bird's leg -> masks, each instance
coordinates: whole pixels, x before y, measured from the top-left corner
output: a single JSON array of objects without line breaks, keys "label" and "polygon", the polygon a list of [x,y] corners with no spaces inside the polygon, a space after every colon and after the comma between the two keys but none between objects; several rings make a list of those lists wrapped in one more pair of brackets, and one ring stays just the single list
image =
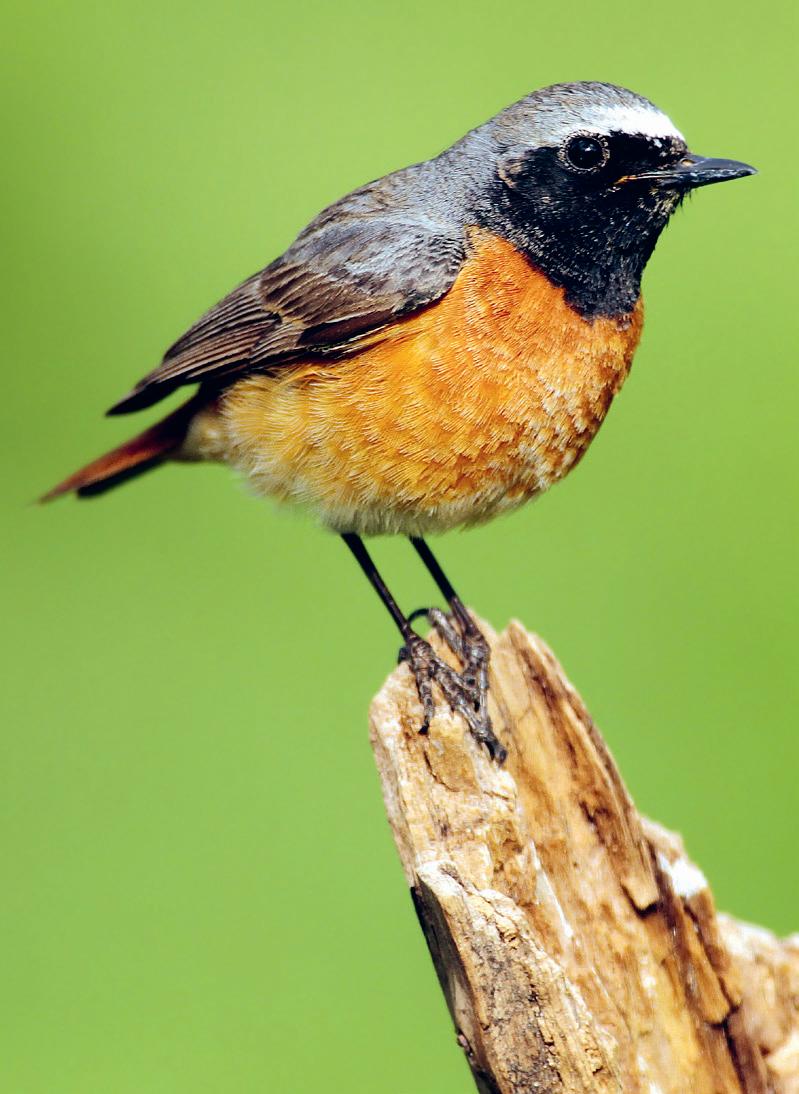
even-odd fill
[{"label": "bird's leg", "polygon": [[480,702],[475,691],[477,675],[471,683],[442,660],[425,640],[415,633],[408,618],[404,615],[387,587],[360,537],[352,533],[343,533],[342,537],[385,606],[402,636],[404,644],[399,657],[408,663],[414,675],[424,714],[420,732],[426,733],[435,712],[432,683],[435,679],[451,709],[462,715],[475,738],[486,745],[492,757],[500,762],[504,760],[506,752],[492,732],[484,702]]},{"label": "bird's leg", "polygon": [[[462,663],[463,669],[461,678],[470,698],[474,714],[473,719],[480,727],[480,739],[484,740],[493,756],[501,761],[505,759],[506,752],[493,733],[487,707],[488,683],[488,673],[490,654],[488,643],[454,589],[426,542],[421,537],[408,537],[451,609],[451,616],[436,609],[429,609],[428,615],[429,620]],[[478,735],[473,727],[472,732]]]},{"label": "bird's leg", "polygon": [[410,621],[402,612],[382,578],[374,562],[360,537],[353,533],[342,533],[342,538],[351,551],[389,613],[403,638],[404,644],[400,652],[400,660],[407,660],[414,674],[424,714],[420,732],[426,733],[435,712],[432,690],[432,681],[436,676],[438,659],[429,645],[413,631]]},{"label": "bird's leg", "polygon": [[428,617],[453,651],[463,661],[465,673],[471,668],[477,670],[483,668],[487,671],[490,655],[488,644],[425,541],[419,537],[408,537],[451,609],[452,615],[448,616],[436,609],[429,609]]}]

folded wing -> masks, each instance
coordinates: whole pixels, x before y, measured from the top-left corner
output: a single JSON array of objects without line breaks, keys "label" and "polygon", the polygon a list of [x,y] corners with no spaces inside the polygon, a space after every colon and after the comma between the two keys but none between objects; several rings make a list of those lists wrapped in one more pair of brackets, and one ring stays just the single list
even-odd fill
[{"label": "folded wing", "polygon": [[283,255],[258,274],[251,277],[210,310],[168,350],[161,364],[108,411],[114,415],[150,406],[180,386],[197,382],[213,387],[224,386],[248,372],[274,370],[291,361],[317,356],[336,357],[355,352],[364,340],[378,337],[394,320],[439,300],[450,288],[464,260],[466,243],[462,232],[449,226],[416,221],[410,215],[380,208],[373,212],[364,209],[363,199],[348,209],[344,198],[339,216],[334,205],[313,222]]}]

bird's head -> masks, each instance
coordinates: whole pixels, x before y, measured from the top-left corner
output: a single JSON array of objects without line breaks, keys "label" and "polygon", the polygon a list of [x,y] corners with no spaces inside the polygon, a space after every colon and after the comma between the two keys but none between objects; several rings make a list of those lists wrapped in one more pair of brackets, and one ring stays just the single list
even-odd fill
[{"label": "bird's head", "polygon": [[477,215],[485,226],[502,232],[565,289],[570,302],[587,315],[628,313],[638,296],[641,274],[661,231],[686,194],[695,188],[756,173],[754,168],[736,161],[702,157],[690,152],[682,134],[665,114],[646,99],[626,89],[607,84],[586,82],[547,87],[511,106],[467,137],[464,145],[480,152],[483,162],[490,161],[490,179],[484,175],[476,202]]}]

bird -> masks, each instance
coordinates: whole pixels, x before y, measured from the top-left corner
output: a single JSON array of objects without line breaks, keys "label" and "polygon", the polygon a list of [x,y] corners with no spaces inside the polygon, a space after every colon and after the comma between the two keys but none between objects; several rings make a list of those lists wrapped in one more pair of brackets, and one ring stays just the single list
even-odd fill
[{"label": "bird", "polygon": [[[230,292],[167,350],[164,359],[107,412],[115,416],[148,408],[184,385],[198,385],[186,402],[155,425],[58,483],[41,501],[72,493],[91,498],[168,461],[221,461],[243,476],[255,494],[303,507],[342,539],[380,597],[402,638],[401,656],[413,672],[422,709],[420,731],[426,732],[435,713],[437,688],[496,762],[507,758],[487,713],[489,645],[426,542],[427,535],[479,524],[539,496],[577,466],[629,372],[643,325],[642,272],[664,227],[688,194],[703,186],[757,173],[748,163],[695,155],[669,117],[647,98],[611,83],[584,81],[552,85],[529,94],[472,130],[438,155],[370,182],[330,205],[304,228],[284,253]],[[386,534],[406,536],[450,607],[404,614],[375,565],[362,538]],[[455,655],[446,661],[413,626],[424,613]]]}]

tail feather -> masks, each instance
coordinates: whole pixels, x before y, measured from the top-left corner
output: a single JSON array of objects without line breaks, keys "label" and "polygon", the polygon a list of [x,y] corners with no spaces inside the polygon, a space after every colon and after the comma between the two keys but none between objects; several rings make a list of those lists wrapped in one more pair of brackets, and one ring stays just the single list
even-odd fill
[{"label": "tail feather", "polygon": [[82,497],[94,496],[102,493],[157,466],[180,447],[184,440],[191,421],[198,409],[201,401],[196,396],[167,417],[125,443],[98,458],[68,477],[41,497],[40,502],[47,502],[65,494],[73,492]]}]

